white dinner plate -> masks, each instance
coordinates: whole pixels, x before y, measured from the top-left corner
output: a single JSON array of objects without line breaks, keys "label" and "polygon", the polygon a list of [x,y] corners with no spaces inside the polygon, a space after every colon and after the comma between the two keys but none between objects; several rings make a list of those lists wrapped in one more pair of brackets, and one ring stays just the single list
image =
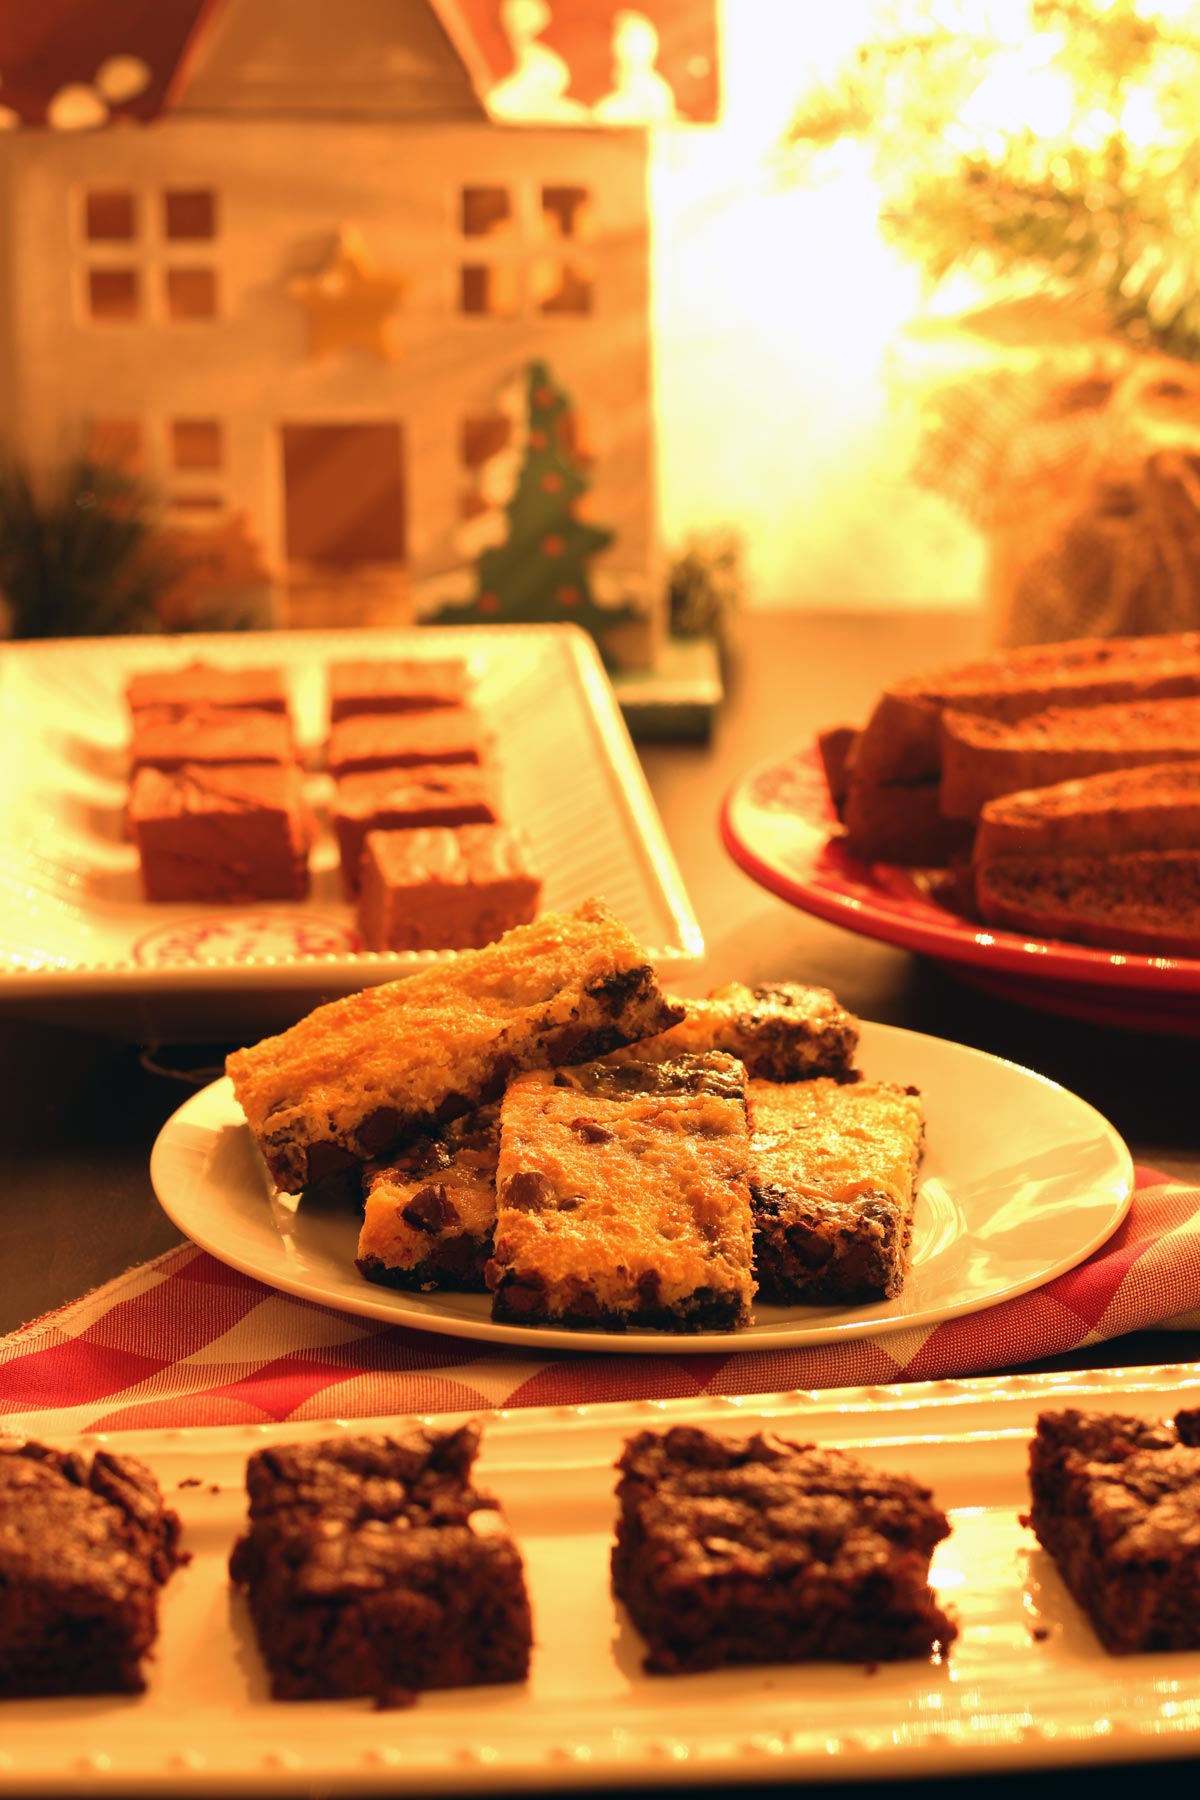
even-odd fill
[{"label": "white dinner plate", "polygon": [[[573,1788],[720,1787],[731,1796],[759,1783],[1010,1773],[1013,1783],[1033,1768],[1189,1756],[1200,1753],[1200,1651],[1109,1657],[1019,1516],[1028,1507],[1028,1444],[1039,1410],[1076,1405],[1155,1419],[1200,1400],[1200,1366],[1084,1374],[1008,1377],[835,1391],[524,1409],[485,1418],[478,1482],[499,1499],[525,1562],[536,1635],[529,1682],[424,1694],[411,1709],[379,1710],[366,1701],[272,1703],[243,1598],[230,1596],[227,1558],[245,1517],[244,1465],[250,1452],[357,1431],[398,1431],[410,1420],[311,1421],[103,1434],[105,1448],[145,1459],[180,1516],[191,1560],[164,1589],[160,1638],[144,1695],[5,1701],[0,1749],[0,1789],[20,1796],[267,1795],[525,1794]],[[761,1429],[859,1454],[871,1466],[926,1483],[953,1527],[934,1555],[931,1581],[960,1628],[947,1658],[893,1663],[771,1665],[665,1677],[642,1672],[640,1640],[609,1592],[609,1559],[615,1520],[613,1463],[631,1432],[691,1425],[739,1436]],[[95,1450],[95,1435],[62,1445]]]},{"label": "white dinner plate", "polygon": [[858,1307],[758,1305],[754,1324],[733,1333],[602,1332],[493,1323],[486,1295],[400,1292],[369,1284],[353,1265],[360,1217],[352,1196],[285,1196],[274,1193],[227,1078],[194,1094],[165,1124],[152,1152],[150,1174],[161,1205],[186,1236],[228,1264],[277,1288],[351,1312],[437,1333],[549,1349],[687,1353],[803,1346],[933,1324],[1027,1292],[1080,1262],[1115,1230],[1131,1203],[1133,1174],[1130,1156],[1119,1135],[1095,1109],[1074,1094],[1022,1067],[953,1043],[882,1025],[863,1025],[859,1063],[868,1077],[919,1086],[927,1111],[927,1144],[915,1217],[911,1273],[899,1298]]},{"label": "white dinner plate", "polygon": [[[8,759],[0,802],[0,1002],[44,1018],[87,1024],[140,1042],[247,1042],[292,1023],[316,1003],[456,958],[456,951],[378,953],[361,950],[354,910],[343,894],[330,813],[333,785],[324,768],[329,666],[338,660],[458,657],[468,668],[506,823],[520,831],[543,878],[542,906],[567,911],[593,895],[605,898],[666,973],[698,961],[702,937],[595,644],[578,626],[547,625],[239,633],[5,644],[0,659],[0,728],[20,753]],[[230,667],[277,667],[282,673],[306,770],[305,792],[316,826],[308,901],[246,904],[148,904],[142,896],[135,848],[125,834],[129,724],[123,696],[130,675],[199,661]]]}]

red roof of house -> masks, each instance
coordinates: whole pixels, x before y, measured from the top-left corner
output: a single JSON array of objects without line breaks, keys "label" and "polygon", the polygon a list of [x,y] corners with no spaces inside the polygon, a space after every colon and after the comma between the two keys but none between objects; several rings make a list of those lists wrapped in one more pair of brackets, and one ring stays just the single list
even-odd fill
[{"label": "red roof of house", "polygon": [[[38,0],[37,4],[0,6],[0,106],[14,110],[25,125],[45,125],[49,103],[68,84],[92,85],[104,61],[118,55],[138,58],[149,69],[149,85],[130,99],[111,103],[110,118],[147,122],[163,114],[186,85],[190,63],[202,50],[206,33],[229,0],[51,0]],[[718,114],[719,76],[715,0],[550,0],[550,18],[539,40],[564,60],[571,72],[567,96],[589,108],[614,85],[612,38],[618,14],[633,11],[652,22],[659,36],[655,69],[671,86],[678,116],[691,121],[710,121]],[[491,86],[513,71],[512,49],[502,23],[502,0],[429,0],[449,42],[455,46],[483,101]]]}]

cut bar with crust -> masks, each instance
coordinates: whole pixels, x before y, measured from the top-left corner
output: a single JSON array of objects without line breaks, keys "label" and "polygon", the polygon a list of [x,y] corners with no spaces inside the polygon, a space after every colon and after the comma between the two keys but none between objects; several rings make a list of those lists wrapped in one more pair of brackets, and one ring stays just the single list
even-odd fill
[{"label": "cut bar with crust", "polygon": [[99,1450],[90,1460],[77,1453],[64,1453],[32,1441],[0,1446],[0,1697],[141,1692],[145,1686],[143,1664],[157,1638],[159,1591],[180,1562],[178,1515],[164,1508],[153,1474],[137,1460]]},{"label": "cut bar with crust", "polygon": [[734,982],[712,990],[705,999],[680,999],[686,1013],[683,1020],[669,1031],[612,1055],[611,1062],[671,1060],[683,1053],[718,1051],[740,1058],[750,1076],[780,1083],[820,1076],[851,1077],[858,1041],[858,1022],[827,989],[786,982],[749,986]]},{"label": "cut bar with crust", "polygon": [[974,840],[973,860],[978,866],[1009,855],[1058,857],[1124,854],[1200,848],[1200,761],[1145,765],[1011,793],[987,802],[982,811]]},{"label": "cut bar with crust", "polygon": [[1053,707],[1013,723],[952,711],[943,714],[940,809],[948,817],[975,822],[987,802],[1004,795],[1134,766],[1200,760],[1200,697],[1125,702],[1084,708]]},{"label": "cut bar with crust", "polygon": [[973,869],[974,901],[979,917],[989,924],[1043,937],[1156,956],[1200,956],[1200,849],[1113,855],[1050,857],[1012,855],[994,859]]},{"label": "cut bar with crust", "polygon": [[1050,706],[1089,707],[1114,702],[1200,694],[1200,633],[1192,632],[1141,637],[1078,639],[1008,650],[973,662],[932,670],[901,680],[885,690],[850,755],[850,780],[900,784],[938,776],[940,768],[940,719],[946,708],[1014,723]]},{"label": "cut bar with crust", "polygon": [[837,1450],[794,1443],[770,1433],[739,1440],[688,1426],[661,1432],[646,1430],[628,1440],[618,1464],[620,1513],[612,1562],[613,1587],[647,1644],[646,1669],[660,1674],[702,1670],[737,1664],[823,1660],[867,1662],[929,1657],[936,1647],[946,1650],[958,1633],[928,1585],[931,1553],[951,1528],[926,1489],[907,1477],[878,1472]]},{"label": "cut bar with crust", "polygon": [[321,1006],[284,1033],[232,1054],[226,1063],[235,1091],[277,1187],[292,1192],[340,1168],[385,1155],[392,1146],[498,1097],[514,1072],[591,1058],[666,1028],[679,1018],[634,937],[602,903],[592,899],[570,914],[548,913],[481,950],[462,952],[451,966],[440,966]]},{"label": "cut bar with crust", "polygon": [[1113,1653],[1200,1648],[1200,1411],[1181,1411],[1172,1422],[1068,1409],[1040,1414],[1030,1452],[1031,1512],[1025,1520],[1054,1560],[1069,1590],[1087,1613],[1104,1647]]},{"label": "cut bar with crust", "polygon": [[502,1100],[495,1251],[486,1273],[496,1319],[518,1322],[606,1328],[659,1327],[675,1331],[728,1330],[748,1322],[754,1290],[743,1066],[731,1057],[712,1053],[665,1063],[611,1067],[601,1063],[514,1079]]},{"label": "cut bar with crust", "polygon": [[300,773],[294,764],[194,764],[172,772],[143,767],[132,783],[128,811],[131,834],[138,850],[144,894],[149,901],[233,902],[302,899],[309,893],[309,817],[303,797]]},{"label": "cut bar with crust", "polygon": [[371,1696],[382,1704],[401,1704],[421,1690],[523,1680],[528,1670],[532,1625],[521,1559],[492,1498],[470,1485],[480,1429],[469,1425],[454,1430],[418,1429],[403,1437],[349,1437],[259,1451],[247,1462],[250,1528],[234,1549],[229,1569],[233,1583],[244,1586],[275,1699],[287,1700]]},{"label": "cut bar with crust", "polygon": [[419,1139],[388,1162],[371,1166],[364,1172],[365,1210],[357,1250],[357,1267],[368,1280],[396,1288],[430,1290],[440,1288],[485,1291],[484,1268],[492,1252],[496,1214],[496,1171],[499,1148],[499,1107],[492,1104],[451,1123],[437,1136]]},{"label": "cut bar with crust", "polygon": [[329,668],[330,723],[355,715],[411,712],[461,705],[467,693],[467,666],[461,659],[433,659],[414,658],[333,663]]},{"label": "cut bar with crust", "polygon": [[363,847],[369,831],[498,823],[499,815],[491,777],[483,767],[470,764],[430,765],[401,770],[376,770],[347,775],[337,783],[332,822],[338,841],[344,886],[348,897],[357,896]]},{"label": "cut bar with crust", "polygon": [[353,715],[333,725],[328,738],[327,765],[337,779],[355,772],[436,764],[480,764],[484,761],[481,720],[467,707],[457,706],[402,713]]},{"label": "cut bar with crust", "polygon": [[901,1291],[907,1270],[919,1163],[924,1135],[922,1106],[916,1089],[864,1081],[850,1086],[825,1079],[783,1086],[754,1080],[748,1087],[756,1265],[762,1297],[785,1302],[860,1303],[892,1297]]},{"label": "cut bar with crust", "polygon": [[[947,710],[1013,723],[1051,707],[1092,707],[1106,703],[1200,694],[1200,633],[1184,633],[1141,638],[1086,639],[1020,648],[971,663],[924,672],[892,685],[879,699],[866,726],[849,747],[844,768],[845,801],[837,808],[847,827],[847,843],[854,853],[869,860],[929,865],[944,863],[970,834],[962,821],[946,823],[938,806],[938,784],[942,769],[942,718]],[[1016,778],[1008,788],[1035,784]],[[1064,770],[1043,780],[1075,772]]]},{"label": "cut bar with crust", "polygon": [[398,831],[373,831],[368,834],[362,862],[358,922],[364,948],[377,951],[404,951],[479,948],[499,938],[505,931],[533,920],[543,886],[520,837],[502,825],[474,825],[454,828],[428,827]]}]

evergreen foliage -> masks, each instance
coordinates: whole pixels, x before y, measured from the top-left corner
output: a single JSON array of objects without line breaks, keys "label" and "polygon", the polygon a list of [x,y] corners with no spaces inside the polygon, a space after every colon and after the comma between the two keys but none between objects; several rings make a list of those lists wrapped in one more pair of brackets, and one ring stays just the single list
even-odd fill
[{"label": "evergreen foliage", "polygon": [[160,629],[156,603],[177,573],[155,531],[145,494],[136,479],[116,469],[81,458],[67,466],[43,493],[25,469],[14,465],[0,471],[0,595],[8,614],[10,636],[21,639],[152,632]]},{"label": "evergreen foliage", "polygon": [[476,564],[477,590],[469,601],[447,603],[431,616],[434,623],[573,622],[598,635],[639,616],[633,605],[600,606],[593,596],[588,564],[613,542],[613,532],[579,517],[579,502],[590,486],[582,461],[573,449],[570,428],[570,401],[542,361],[531,363],[526,376],[527,430],[524,459],[505,509],[507,531],[504,541],[482,551]]},{"label": "evergreen foliage", "polygon": [[[1033,280],[1064,297],[1092,299],[1108,327],[1138,348],[1200,361],[1200,32],[1163,17],[1138,0],[1030,0],[1026,36],[1003,40],[976,0],[940,0],[936,7],[907,5],[894,30],[864,45],[830,85],[806,96],[793,120],[790,141],[812,157],[851,137],[869,143],[882,196],[881,222],[887,235],[919,258],[935,284],[956,270],[1018,286]],[[994,119],[979,116],[989,80],[1004,102]],[[1056,116],[1050,126],[1039,116],[1038,96]]]}]

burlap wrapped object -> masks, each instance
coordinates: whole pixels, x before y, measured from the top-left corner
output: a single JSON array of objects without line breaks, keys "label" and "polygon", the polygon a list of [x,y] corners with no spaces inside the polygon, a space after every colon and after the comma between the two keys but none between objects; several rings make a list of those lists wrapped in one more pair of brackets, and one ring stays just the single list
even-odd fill
[{"label": "burlap wrapped object", "polygon": [[989,636],[1000,646],[1048,642],[1077,637],[1149,634],[1200,627],[1200,369],[1177,360],[1141,355],[1111,340],[1091,339],[1068,346],[999,349],[993,362],[935,386],[925,398],[925,430],[917,460],[916,477],[960,506],[990,539]]}]

